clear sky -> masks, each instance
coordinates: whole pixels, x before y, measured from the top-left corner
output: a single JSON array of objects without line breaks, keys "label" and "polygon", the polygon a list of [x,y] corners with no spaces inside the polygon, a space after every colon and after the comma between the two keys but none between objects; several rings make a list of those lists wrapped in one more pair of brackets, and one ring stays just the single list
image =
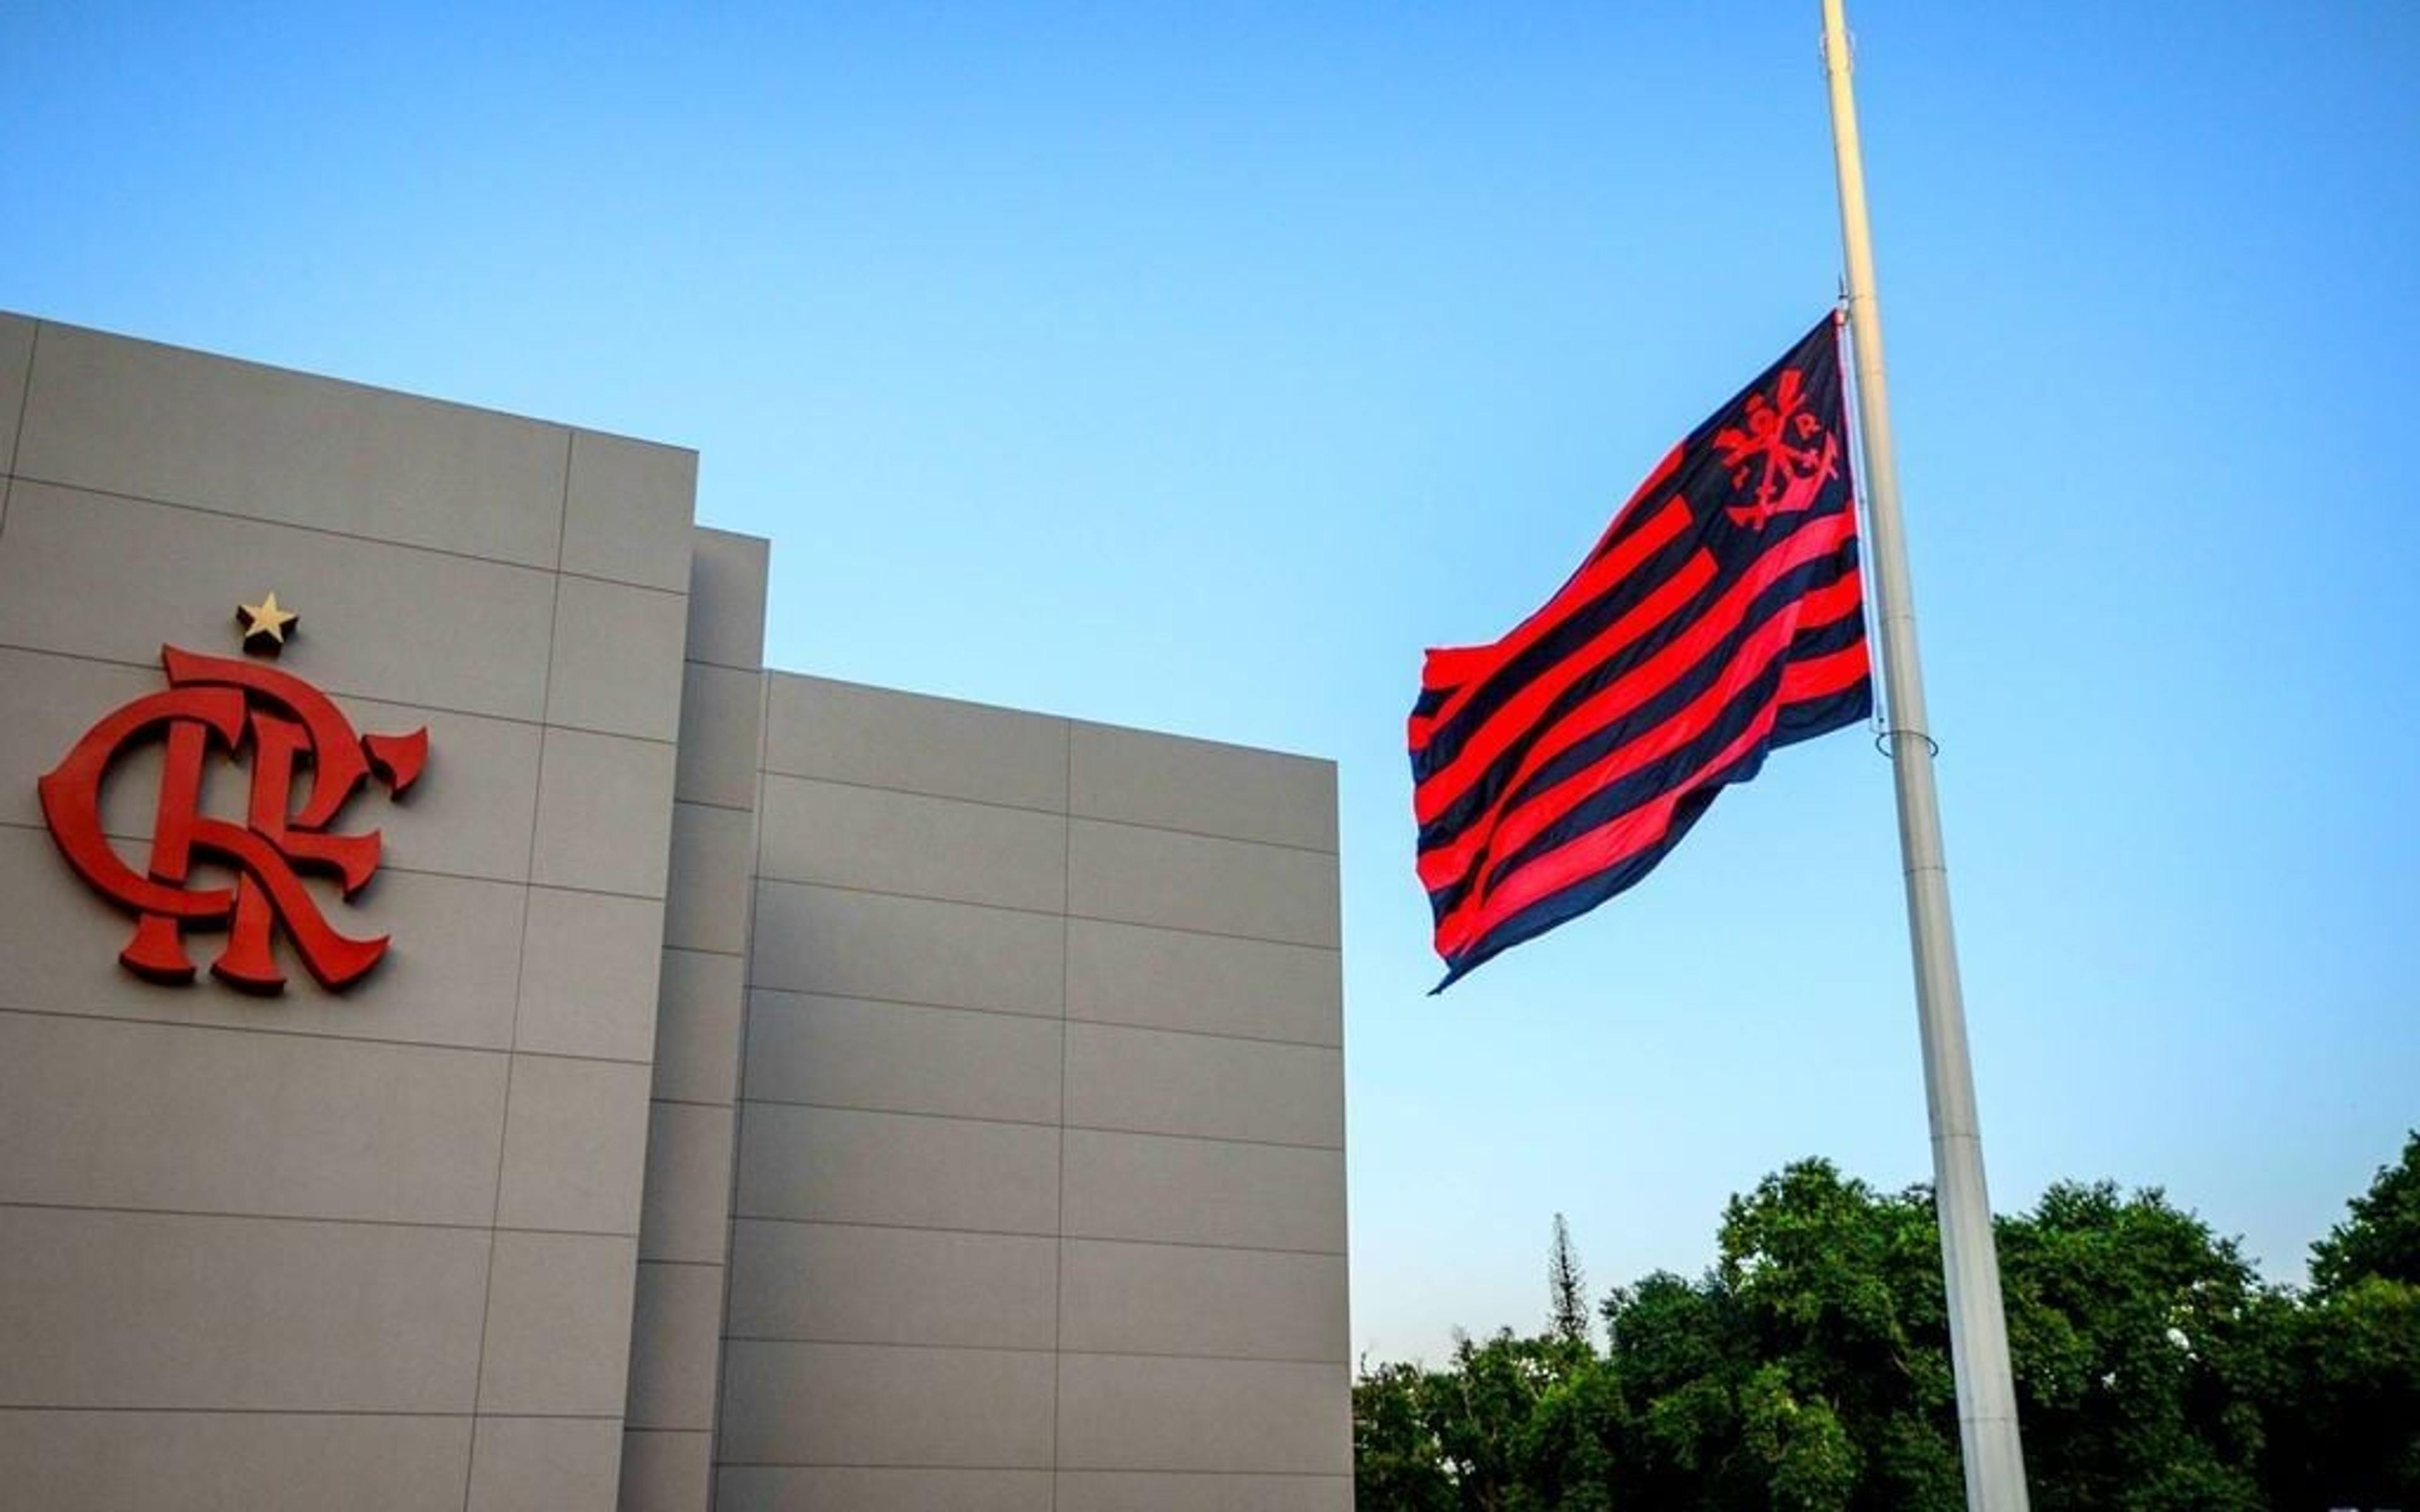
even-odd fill
[{"label": "clear sky", "polygon": [[[1450,1326],[1541,1325],[1550,1215],[1565,1211],[1595,1286],[1707,1264],[1723,1198],[1810,1152],[1890,1187],[1930,1172],[1885,763],[1856,732],[1784,751],[1637,890],[1435,997],[1401,740],[1422,646],[1492,639],[1549,594],[1663,449],[1802,332],[1836,292],[1838,236],[1813,0],[1586,5],[943,6],[273,8],[16,5],[0,13],[0,307],[700,448],[702,519],[776,541],[768,659],[796,670],[1323,754],[1341,762],[1356,1349],[1435,1357]],[[2283,1278],[2420,1117],[2420,834],[2413,568],[2420,552],[2420,6],[2371,4],[1854,3],[1894,396],[1991,1177],[2004,1210],[2065,1176],[2162,1184]]]}]

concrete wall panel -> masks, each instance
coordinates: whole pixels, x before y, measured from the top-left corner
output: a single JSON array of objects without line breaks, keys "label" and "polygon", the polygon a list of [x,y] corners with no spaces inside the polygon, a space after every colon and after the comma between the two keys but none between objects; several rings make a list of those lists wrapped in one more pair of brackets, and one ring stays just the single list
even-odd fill
[{"label": "concrete wall panel", "polygon": [[662,961],[654,1057],[654,1097],[674,1102],[728,1104],[737,1100],[743,1014],[745,964],[741,957],[684,949],[665,949]]},{"label": "concrete wall panel", "polygon": [[769,563],[769,543],[764,539],[699,527],[690,532],[690,620],[686,654],[690,659],[747,671],[761,668]]},{"label": "concrete wall panel", "polygon": [[684,594],[567,576],[559,579],[546,706],[548,723],[669,742],[678,733],[682,662],[680,648],[688,616]]},{"label": "concrete wall panel", "polygon": [[1064,1184],[1065,1231],[1069,1236],[1280,1249],[1341,1255],[1345,1249],[1344,1165],[1341,1151],[1071,1130],[1066,1133]]},{"label": "concrete wall panel", "polygon": [[1200,1471],[1256,1470],[1297,1473],[1350,1474],[1349,1367],[1345,1365],[1072,1354],[1061,1355],[1058,1451],[1060,1468]]},{"label": "concrete wall panel", "polygon": [[472,1408],[489,1235],[482,1230],[29,1208],[0,1208],[0,1406],[463,1413]]},{"label": "concrete wall panel", "polygon": [[1336,949],[1225,937],[1080,918],[1070,920],[1067,957],[1067,1010],[1069,1018],[1324,1045],[1342,1044],[1342,955]]},{"label": "concrete wall panel", "polygon": [[645,1066],[522,1055],[513,1059],[496,1221],[505,1227],[628,1236],[637,1234],[646,1142],[649,1073]]},{"label": "concrete wall panel", "polygon": [[645,1195],[641,1228],[643,1257],[648,1259],[720,1265],[727,1246],[732,1163],[734,1159],[734,1114],[729,1108],[656,1102],[649,1108]]},{"label": "concrete wall panel", "polygon": [[662,899],[669,856],[675,748],[668,744],[550,727],[544,734],[532,878],[541,884]]},{"label": "concrete wall panel", "polygon": [[1052,1478],[1049,1471],[913,1469],[826,1466],[822,1467],[734,1467],[720,1472],[718,1512],[823,1512],[835,1507],[852,1512],[1052,1512]]},{"label": "concrete wall panel", "polygon": [[1057,812],[1067,810],[1068,724],[1051,717],[781,672],[770,679],[766,766],[771,772]]},{"label": "concrete wall panel", "polygon": [[1058,1242],[1044,1237],[741,1220],[734,1225],[728,1330],[734,1337],[1041,1350],[1053,1348],[1057,1319]]},{"label": "concrete wall panel", "polygon": [[556,564],[568,449],[563,430],[535,422],[58,325],[44,326],[31,377],[16,468],[20,474],[106,492],[182,501],[224,512],[548,568]]},{"label": "concrete wall panel", "polygon": [[748,1023],[749,1098],[838,1107],[1048,1123],[1060,1121],[1063,1024],[1054,1019],[760,991],[752,995]]},{"label": "concrete wall panel", "polygon": [[1197,1355],[1331,1363],[1349,1359],[1346,1260],[1341,1256],[1067,1240],[1062,1250],[1060,1347],[1076,1351]]},{"label": "concrete wall panel", "polygon": [[1060,1132],[1058,1128],[752,1103],[741,1119],[737,1215],[1048,1235],[1058,1231]]},{"label": "concrete wall panel", "polygon": [[[61,654],[0,648],[0,695],[5,695],[8,717],[0,720],[0,822],[33,826],[45,824],[36,783],[99,718],[133,698],[165,686],[155,660],[147,668],[99,662]],[[104,788],[102,815],[112,834],[145,836],[150,832],[156,802],[156,759],[146,764],[149,770],[138,776],[132,768],[139,753],[130,752],[121,776]]]},{"label": "concrete wall panel", "polygon": [[[416,782],[398,799],[380,787],[366,787],[345,814],[349,827],[379,829],[384,840],[382,868],[517,882],[527,881],[535,815],[542,730],[535,724],[350,698],[342,706],[358,731],[401,734],[426,728],[430,756]],[[148,836],[152,816],[142,815],[139,833]],[[147,779],[134,788],[140,794],[157,794]]]},{"label": "concrete wall panel", "polygon": [[529,894],[520,1007],[515,1026],[516,1049],[542,1053],[645,1062],[653,1050],[664,905],[653,900],[535,887]]},{"label": "concrete wall panel", "polygon": [[[1326,764],[1062,721],[779,674],[768,685],[764,825],[752,980],[720,1476],[723,1506],[1047,1506],[1055,1484],[998,1466],[1148,1466],[1150,1474],[1070,1488],[1103,1506],[1191,1505],[1215,1483],[1251,1484],[1277,1507],[1350,1504],[1350,1477],[1326,1472],[1324,1428],[1278,1423],[1313,1403],[1342,1423],[1346,1397],[1342,1132],[1333,769]],[[897,1346],[901,1362],[980,1345],[989,1356],[1066,1362],[1060,1388],[1112,1396],[1092,1361],[1151,1354],[1125,1413],[1150,1416],[1142,1457],[1119,1458],[1063,1423],[1044,1459],[992,1457],[946,1484],[929,1467],[974,1462],[904,1445],[887,1414],[824,1412],[819,1393],[861,1400],[872,1353],[830,1345]],[[1187,1424],[1206,1413],[1209,1448],[1180,1448]],[[811,1352],[764,1356],[776,1339]]]},{"label": "concrete wall panel", "polygon": [[708,1432],[642,1429],[625,1429],[618,1504],[620,1512],[706,1512],[712,1486],[712,1434]]},{"label": "concrete wall panel", "polygon": [[620,1462],[620,1427],[611,1420],[490,1416],[478,1419],[465,1512],[553,1512],[572,1508],[606,1508],[613,1504]]},{"label": "concrete wall panel", "polygon": [[769,881],[760,882],[751,980],[758,986],[841,996],[1054,1015],[1061,1011],[1064,988],[1064,921],[1055,917],[911,898],[891,897]]},{"label": "concrete wall panel", "polygon": [[684,668],[675,796],[682,801],[752,810],[755,806],[757,760],[764,680],[762,674],[690,661]]},{"label": "concrete wall panel", "polygon": [[654,980],[660,992],[633,1327],[620,1505],[631,1512],[706,1512],[721,1361],[737,1088],[745,1009],[746,942],[752,885],[763,673],[712,662],[713,656],[753,664],[761,640],[765,557],[762,543],[692,530],[685,567],[691,589],[681,686],[665,944]]},{"label": "concrete wall panel", "polygon": [[723,1293],[722,1270],[718,1266],[642,1262],[637,1273],[631,1350],[633,1357],[626,1420],[633,1427],[710,1430],[713,1423]]},{"label": "concrete wall panel", "polygon": [[1332,762],[1153,733],[1078,722],[1072,727],[1069,809],[1074,815],[1333,852],[1338,850],[1336,769]]},{"label": "concrete wall panel", "polygon": [[1341,1050],[1103,1025],[1074,1023],[1066,1026],[1066,1110],[1071,1126],[1342,1148],[1344,1134]]},{"label": "concrete wall panel", "polygon": [[767,878],[1029,910],[1061,911],[1065,903],[1067,825],[1063,817],[1035,811],[782,776],[768,776],[763,788],[758,873]]},{"label": "concrete wall panel", "polygon": [[20,316],[0,314],[0,476],[13,471],[14,450],[20,426],[28,376],[36,341],[37,322]]},{"label": "concrete wall panel", "polygon": [[636,1246],[630,1238],[497,1231],[488,1295],[477,1407],[483,1415],[585,1415],[617,1419],[624,1409]]},{"label": "concrete wall panel", "polygon": [[693,803],[674,804],[664,943],[667,947],[737,954],[746,950],[755,834],[753,813]]},{"label": "concrete wall panel", "polygon": [[726,1349],[722,1460],[738,1464],[845,1464],[913,1467],[1046,1468],[1052,1462],[1053,1356],[1012,1350],[926,1349],[730,1340]]},{"label": "concrete wall panel", "polygon": [[1354,1512],[1354,1485],[1350,1474],[1310,1475],[1063,1470],[1057,1475],[1054,1512],[1129,1512],[1147,1507],[1153,1512]]},{"label": "concrete wall panel", "polygon": [[1083,917],[1330,948],[1339,945],[1338,864],[1334,856],[1311,851],[1080,819],[1070,824],[1069,910]]},{"label": "concrete wall panel", "polygon": [[171,1507],[188,1512],[460,1512],[473,1424],[469,1417],[262,1413],[16,1411],[0,1413],[0,1480],[14,1505],[29,1509],[89,1509],[113,1512]]},{"label": "concrete wall panel", "polygon": [[691,544],[690,517],[698,467],[695,451],[583,430],[571,434],[560,564],[564,572],[682,593],[690,586]]},{"label": "concrete wall panel", "polygon": [[[235,605],[272,589],[304,618],[281,663],[345,702],[358,697],[530,720],[541,717],[554,594],[551,575],[520,567],[18,480],[11,491],[7,532],[0,534],[0,643],[156,667],[163,641],[218,656],[236,654]],[[144,605],[142,613],[94,614],[100,594],[114,602]]]},{"label": "concrete wall panel", "polygon": [[505,1059],[490,1053],[354,1043],[296,1036],[0,1012],[0,1201],[467,1225],[487,1223],[495,1200],[494,1153],[504,1113]]}]

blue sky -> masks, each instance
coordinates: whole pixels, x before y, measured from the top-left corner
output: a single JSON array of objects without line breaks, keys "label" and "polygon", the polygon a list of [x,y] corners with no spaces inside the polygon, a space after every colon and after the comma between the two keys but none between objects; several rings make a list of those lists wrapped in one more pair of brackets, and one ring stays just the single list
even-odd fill
[{"label": "blue sky", "polygon": [[[1435,1357],[1451,1326],[1539,1325],[1550,1215],[1566,1212],[1596,1286],[1706,1264],[1723,1197],[1809,1152],[1894,1187],[1929,1171],[1886,765],[1855,733],[1787,750],[1635,892],[1435,998],[1400,738],[1423,645],[1491,639],[1549,593],[1662,450],[1801,332],[1834,295],[1839,254],[1812,2],[1604,6],[891,6],[645,12],[603,6],[383,9],[17,6],[0,17],[1,307],[700,448],[702,518],[776,540],[769,659],[797,670],[1318,753],[1342,763],[1356,1348]],[[2420,1117],[2420,903],[2413,355],[2420,342],[2420,11],[2407,4],[1947,6],[1858,0],[1853,10],[1905,490],[1991,1177],[2004,1210],[2065,1176],[2162,1184],[2283,1278]]]}]

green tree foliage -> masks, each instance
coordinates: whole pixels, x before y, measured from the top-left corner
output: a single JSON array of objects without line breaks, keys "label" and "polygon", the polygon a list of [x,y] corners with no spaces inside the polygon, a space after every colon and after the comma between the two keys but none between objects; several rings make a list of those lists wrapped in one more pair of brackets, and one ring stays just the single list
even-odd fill
[{"label": "green tree foliage", "polygon": [[1408,1512],[1455,1512],[1461,1504],[1453,1479],[1447,1467],[1441,1440],[1433,1424],[1432,1396],[1445,1380],[1410,1364],[1387,1364],[1373,1369],[1365,1360],[1353,1391],[1357,1497],[1362,1504]]},{"label": "green tree foliage", "polygon": [[2153,1190],[2126,1196],[2105,1183],[2054,1186],[2030,1216],[1998,1225],[2034,1502],[2046,1512],[2106,1508],[2127,1512],[2259,1507],[2263,1504],[2255,1472],[2263,1439],[2256,1396],[2269,1335],[2262,1284],[2235,1248]]},{"label": "green tree foliage", "polygon": [[1779,1369],[1784,1402],[1820,1409],[1841,1436],[1846,1465],[1834,1472],[1838,1507],[1956,1508],[1963,1500],[1954,1455],[1954,1386],[1947,1364],[1946,1305],[1931,1197],[1923,1188],[1887,1196],[1841,1176],[1827,1163],[1808,1160],[1791,1166],[1728,1205],[1718,1238],[1717,1273],[1741,1311],[1753,1360]]},{"label": "green tree foliage", "polygon": [[2313,1246],[2310,1270],[2314,1291],[2323,1296],[2337,1293],[2371,1276],[2408,1285],[2420,1285],[2420,1130],[2409,1136],[2398,1165],[2381,1169],[2368,1191],[2350,1202],[2350,1215]]},{"label": "green tree foliage", "polygon": [[[1571,1318],[1563,1265],[1578,1270],[1559,1214],[1550,1257],[1550,1327],[1536,1337],[1460,1338],[1446,1366],[1365,1365],[1355,1393],[1357,1505],[1365,1512],[1956,1512],[1963,1504],[1937,1233],[1929,1189],[1880,1193],[1819,1160],[1789,1165],[1726,1205],[1712,1269],[1696,1279],[1657,1272],[1605,1298],[1605,1351]],[[2041,1512],[2301,1512],[2331,1507],[2420,1506],[2420,1134],[2315,1251],[2307,1294],[2263,1284],[2235,1246],[2154,1190],[2125,1194],[2110,1183],[2054,1186],[2031,1212],[1998,1220],[1997,1230],[2033,1503]]]},{"label": "green tree foliage", "polygon": [[2270,1411],[2263,1416],[2270,1434],[2262,1477],[2273,1507],[2420,1507],[2420,1288],[2371,1274],[2281,1316]]},{"label": "green tree foliage", "polygon": [[2366,1193],[2350,1200],[2349,1216],[2312,1247],[2312,1289],[2304,1306],[2281,1310],[2270,1322],[2276,1359],[2271,1369],[2266,1483],[2282,1488],[2273,1505],[2420,1507],[2420,1132],[2409,1137],[2398,1164],[2381,1169]]},{"label": "green tree foliage", "polygon": [[[1540,1501],[1537,1469],[1555,1421],[1572,1416],[1563,1390],[1596,1356],[1585,1337],[1575,1343],[1550,1335],[1523,1338],[1506,1329],[1481,1344],[1459,1335],[1450,1367],[1433,1372],[1410,1364],[1362,1367],[1355,1390],[1357,1501],[1362,1505],[1417,1512],[1528,1512],[1545,1506],[1609,1507],[1575,1483],[1573,1501]],[[1599,1488],[1611,1464],[1583,1458]]]}]

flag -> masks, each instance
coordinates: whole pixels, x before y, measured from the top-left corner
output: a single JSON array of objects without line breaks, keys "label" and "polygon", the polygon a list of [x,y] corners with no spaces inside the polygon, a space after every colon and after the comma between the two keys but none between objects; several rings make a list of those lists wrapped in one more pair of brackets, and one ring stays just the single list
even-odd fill
[{"label": "flag", "polygon": [[1418,870],[1435,916],[1435,946],[1449,968],[1439,991],[1493,955],[1574,918],[1637,883],[1683,838],[1725,785],[1753,779],[1771,749],[1864,720],[1872,707],[1836,315],[1830,316],[1672,449],[1624,505],[1577,570],[1544,606],[1493,644],[1430,650],[1408,729],[1418,825]]}]

